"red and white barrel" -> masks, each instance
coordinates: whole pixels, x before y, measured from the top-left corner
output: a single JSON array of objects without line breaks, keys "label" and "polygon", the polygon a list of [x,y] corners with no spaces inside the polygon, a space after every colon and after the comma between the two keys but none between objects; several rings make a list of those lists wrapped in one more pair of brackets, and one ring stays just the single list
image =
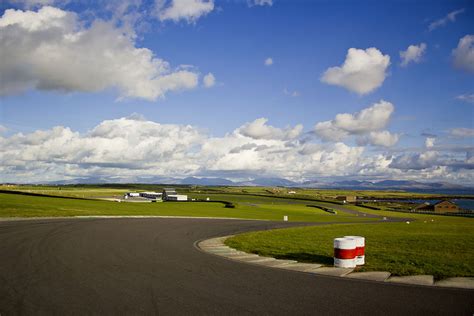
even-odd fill
[{"label": "red and white barrel", "polygon": [[355,260],[356,256],[356,243],[355,239],[349,238],[334,238],[334,266],[342,268],[355,268],[356,266]]},{"label": "red and white barrel", "polygon": [[351,238],[355,240],[356,242],[356,265],[364,265],[365,263],[365,238],[360,236],[344,236],[344,238]]}]

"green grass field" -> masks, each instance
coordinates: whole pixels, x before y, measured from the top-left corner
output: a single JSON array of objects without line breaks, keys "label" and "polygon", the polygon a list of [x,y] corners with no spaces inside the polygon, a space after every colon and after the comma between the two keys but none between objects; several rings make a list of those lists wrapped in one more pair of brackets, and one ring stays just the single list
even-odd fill
[{"label": "green grass field", "polygon": [[[347,235],[360,235],[366,237],[366,265],[357,269],[361,271],[388,271],[395,275],[431,274],[438,278],[454,276],[474,276],[474,219],[466,218],[394,213],[398,216],[410,217],[417,220],[406,223],[390,223],[337,225],[284,229],[269,231],[248,233],[236,236],[227,240],[226,244],[237,249],[266,256],[270,256],[307,262],[314,262],[333,265],[333,239]],[[370,211],[382,215],[393,215],[393,212],[382,212]]]},{"label": "green grass field", "polygon": [[[0,193],[0,217],[46,217],[97,215],[148,215],[181,216],[228,217],[251,219],[282,220],[284,215],[288,215],[291,221],[328,222],[351,222],[369,219],[342,213],[335,215],[314,208],[308,207],[303,203],[289,203],[293,201],[285,201],[279,200],[272,202],[265,198],[256,199],[252,197],[248,200],[237,203],[236,208],[225,208],[222,203],[199,202],[174,202],[152,203],[138,203],[124,202],[120,203],[108,201],[75,199],[33,196],[4,193]],[[231,200],[235,200],[239,197],[225,196]]]},{"label": "green grass field", "polygon": [[[175,186],[181,193],[190,195],[195,194],[200,195],[211,194],[250,195],[248,194],[264,195],[272,197],[303,198],[333,200],[336,196],[343,195],[354,195],[375,198],[431,198],[437,196],[436,194],[406,192],[402,191],[389,191],[349,190],[319,189],[312,189],[272,187],[220,187],[180,185],[181,186]],[[3,187],[3,189],[55,195],[81,197],[85,198],[109,196],[119,196],[129,191],[160,191],[168,185],[141,184],[106,184],[102,185],[66,185],[62,186],[40,185],[23,185]],[[295,194],[289,194],[289,192],[294,190]]]}]

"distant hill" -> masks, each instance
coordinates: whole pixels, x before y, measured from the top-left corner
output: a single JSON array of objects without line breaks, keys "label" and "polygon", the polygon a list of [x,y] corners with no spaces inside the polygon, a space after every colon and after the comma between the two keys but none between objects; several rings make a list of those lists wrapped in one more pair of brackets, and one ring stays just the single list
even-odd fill
[{"label": "distant hill", "polygon": [[474,194],[474,188],[472,188],[456,184],[440,182],[422,182],[407,180],[395,180],[369,181],[363,181],[354,180],[350,181],[343,181],[328,183],[318,187],[320,188],[343,189],[354,190],[392,190],[401,191],[433,193],[448,194]]},{"label": "distant hill", "polygon": [[235,183],[236,185],[245,186],[272,186],[291,187],[295,187],[300,185],[300,183],[294,182],[286,179],[280,178],[258,178],[253,180]]},{"label": "distant hill", "polygon": [[229,186],[234,185],[236,184],[232,181],[222,178],[204,178],[189,177],[179,180],[180,184],[196,185],[211,186]]}]

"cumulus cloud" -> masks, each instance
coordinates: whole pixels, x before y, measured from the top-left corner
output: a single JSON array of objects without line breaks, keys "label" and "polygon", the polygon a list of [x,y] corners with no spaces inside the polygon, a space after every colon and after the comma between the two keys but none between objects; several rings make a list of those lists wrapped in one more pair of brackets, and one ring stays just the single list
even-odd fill
[{"label": "cumulus cloud", "polygon": [[[271,176],[281,177],[298,181],[306,179],[340,176],[363,177],[374,176],[378,177],[431,178],[449,179],[472,182],[474,159],[472,154],[467,154],[461,159],[461,152],[448,151],[442,154],[432,150],[426,153],[406,153],[393,157],[365,151],[365,146],[350,146],[340,142],[320,144],[300,141],[296,135],[301,134],[297,127],[283,129],[268,126],[262,121],[258,124],[250,122],[221,137],[212,137],[197,127],[186,125],[162,124],[148,120],[136,113],[127,117],[104,121],[86,132],[80,133],[67,127],[59,126],[50,129],[4,136],[0,134],[0,177],[7,182],[32,182],[90,177],[129,181],[137,181],[146,177],[183,177],[192,175],[208,176],[245,175],[254,177]],[[260,126],[246,135],[249,125]],[[464,148],[464,152],[474,152],[474,149]]]},{"label": "cumulus cloud", "polygon": [[434,151],[426,151],[428,152],[421,153],[407,154],[403,154],[398,156],[391,162],[390,167],[393,168],[405,170],[409,169],[418,170],[430,168],[439,164],[439,154]]},{"label": "cumulus cloud", "polygon": [[0,69],[1,75],[0,95],[14,94],[33,88],[44,90],[92,92],[102,91],[110,88],[117,89],[121,98],[131,97],[152,100],[162,97],[168,92],[195,88],[198,83],[198,76],[195,72],[179,67],[174,69],[165,61],[156,57],[150,49],[136,47],[133,38],[111,23],[100,20],[93,21],[89,27],[84,26],[75,13],[52,7],[46,6],[37,11],[7,10],[0,19]]},{"label": "cumulus cloud", "polygon": [[315,125],[314,130],[315,134],[325,141],[341,141],[346,138],[350,134],[345,130],[336,126],[333,121],[323,121],[325,122],[320,122]]},{"label": "cumulus cloud", "polygon": [[389,102],[382,100],[377,103],[354,114],[347,113],[337,114],[335,118],[330,121],[320,122],[316,124],[314,130],[315,134],[324,140],[329,141],[340,141],[351,135],[367,135],[373,132],[378,132],[368,136],[373,144],[379,145],[383,143],[388,144],[395,144],[398,140],[398,135],[393,135],[387,132],[380,133],[380,131],[387,126],[395,107]]},{"label": "cumulus cloud", "polygon": [[378,146],[387,147],[391,147],[397,144],[399,140],[399,136],[400,135],[391,133],[388,131],[372,131],[374,132],[370,132],[368,136],[368,140],[371,145]]},{"label": "cumulus cloud", "polygon": [[265,66],[269,66],[273,65],[273,59],[270,57],[269,57],[265,59],[264,64]]},{"label": "cumulus cloud", "polygon": [[470,103],[474,103],[474,94],[464,94],[462,95],[456,96],[456,99],[466,102]]},{"label": "cumulus cloud", "polygon": [[[40,181],[97,175],[111,177],[164,176],[168,177],[201,174],[233,172],[252,172],[259,175],[272,175],[293,178],[300,178],[308,172],[329,175],[337,172],[343,174],[357,170],[357,164],[362,160],[363,147],[351,147],[341,143],[322,146],[318,150],[302,154],[302,145],[294,138],[301,132],[299,127],[284,129],[249,123],[222,137],[210,137],[198,128],[186,125],[163,124],[149,121],[137,115],[124,118],[104,121],[86,133],[75,132],[68,128],[60,126],[27,134],[16,134],[9,137],[0,137],[0,174],[5,181],[24,181],[25,177],[30,181]],[[251,127],[259,126],[256,130]]]},{"label": "cumulus cloud", "polygon": [[59,170],[66,166],[76,170],[78,175],[86,169],[94,170],[98,168],[124,168],[123,173],[126,174],[138,169],[149,169],[162,174],[171,174],[177,170],[184,174],[195,170],[199,167],[192,160],[192,156],[189,152],[194,144],[199,144],[203,139],[202,134],[196,129],[190,126],[182,126],[166,124],[161,124],[132,117],[104,121],[87,133],[83,134],[72,131],[68,128],[59,126],[49,130],[36,132],[24,135],[20,133],[7,138],[0,138],[2,157],[2,166],[5,162],[4,171],[10,167],[37,166],[39,175],[46,172],[53,165]]},{"label": "cumulus cloud", "polygon": [[425,146],[426,148],[430,148],[434,147],[434,146],[436,139],[437,138],[431,137],[427,137],[425,141]]},{"label": "cumulus cloud", "polygon": [[454,128],[449,131],[449,135],[453,137],[459,138],[463,138],[474,137],[474,129],[472,128]]},{"label": "cumulus cloud", "polygon": [[390,64],[390,55],[384,55],[376,48],[360,49],[350,48],[346,56],[344,63],[340,66],[332,67],[326,70],[321,79],[322,82],[333,85],[340,86],[362,95],[369,93],[381,86],[387,76],[386,72]]},{"label": "cumulus cloud", "polygon": [[432,31],[439,27],[444,26],[449,22],[455,22],[458,15],[464,12],[466,10],[464,9],[458,9],[460,10],[456,10],[449,13],[444,17],[440,19],[436,20],[429,24],[429,31]]},{"label": "cumulus cloud", "polygon": [[187,21],[188,23],[192,23],[196,21],[201,17],[206,15],[211,12],[214,8],[214,1],[212,0],[204,1],[206,0],[173,0],[169,1],[161,0],[155,0],[155,11],[158,17],[161,21],[170,20],[177,22],[181,20]]},{"label": "cumulus cloud", "polygon": [[207,88],[213,87],[215,84],[215,77],[212,73],[208,73],[208,74],[204,76],[203,81],[204,86]]},{"label": "cumulus cloud", "polygon": [[458,45],[452,52],[453,58],[453,62],[455,67],[469,72],[474,72],[474,35],[467,35],[460,39]]},{"label": "cumulus cloud", "polygon": [[474,168],[474,160],[469,151],[464,157],[452,153],[442,154],[439,151],[429,150],[428,151],[419,153],[405,153],[397,156],[392,159],[389,165],[390,168],[401,170],[405,172],[408,171],[419,171],[424,170],[425,172],[417,174],[422,174],[428,177],[439,176],[443,175],[445,178],[453,178],[453,174],[459,172],[459,178],[472,177]]},{"label": "cumulus cloud", "polygon": [[284,129],[277,128],[266,124],[268,120],[267,118],[259,118],[252,122],[248,123],[244,125],[237,130],[238,133],[244,136],[256,139],[293,139],[299,136],[304,127],[300,123],[294,127],[288,127]]},{"label": "cumulus cloud", "polygon": [[411,62],[415,63],[419,63],[421,60],[426,50],[427,45],[425,43],[421,43],[418,45],[411,45],[404,51],[400,51],[401,65],[402,66],[406,66]]}]

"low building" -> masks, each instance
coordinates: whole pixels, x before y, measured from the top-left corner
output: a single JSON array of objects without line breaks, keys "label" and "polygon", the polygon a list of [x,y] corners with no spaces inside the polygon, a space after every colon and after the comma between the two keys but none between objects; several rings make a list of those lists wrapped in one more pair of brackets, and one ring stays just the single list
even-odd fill
[{"label": "low building", "polygon": [[168,201],[187,201],[188,198],[187,195],[179,195],[174,188],[164,188],[163,191],[162,196],[163,200]]},{"label": "low building", "polygon": [[443,200],[433,204],[427,203],[422,204],[418,206],[413,210],[415,211],[428,212],[432,212],[440,214],[443,213],[456,213],[461,212],[459,208],[456,204],[452,202],[447,200]]},{"label": "low building", "polygon": [[162,193],[156,192],[141,192],[139,193],[140,197],[142,197],[150,199],[161,199],[162,197]]},{"label": "low building", "polygon": [[187,195],[181,195],[175,194],[177,195],[169,195],[166,197],[166,201],[187,201],[188,199]]},{"label": "low building", "polygon": [[163,200],[167,200],[167,197],[170,196],[177,195],[177,193],[175,189],[173,188],[164,188],[162,192],[162,194]]},{"label": "low building", "polygon": [[337,196],[335,200],[342,201],[345,203],[356,203],[357,201],[357,196],[347,195],[343,195],[345,196]]},{"label": "low building", "polygon": [[425,212],[429,212],[427,211],[433,212],[434,210],[434,206],[427,202],[422,204],[421,204],[415,207],[412,211],[418,212],[416,211]]},{"label": "low building", "polygon": [[456,213],[460,211],[459,207],[454,203],[450,201],[446,200],[438,202],[434,206],[434,212],[437,213]]}]

